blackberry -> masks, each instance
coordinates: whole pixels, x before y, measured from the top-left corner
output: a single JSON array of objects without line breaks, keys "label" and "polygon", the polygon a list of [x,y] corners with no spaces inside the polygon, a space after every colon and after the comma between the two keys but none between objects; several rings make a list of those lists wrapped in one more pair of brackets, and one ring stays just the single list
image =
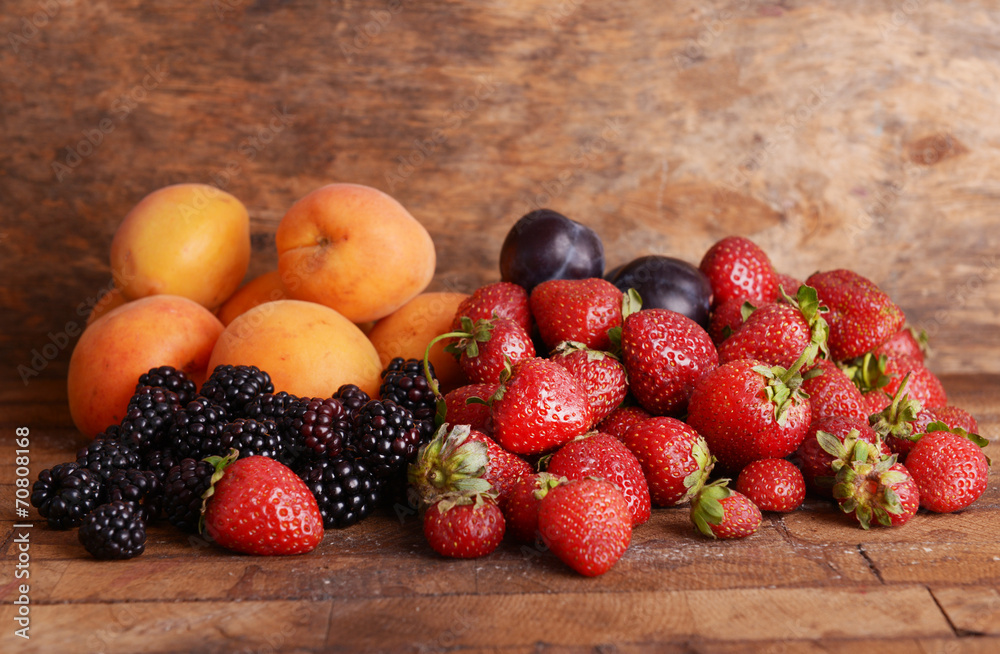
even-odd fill
[{"label": "blackberry", "polygon": [[378,505],[381,495],[381,482],[366,464],[348,453],[335,459],[315,460],[307,463],[300,469],[300,476],[315,497],[326,528],[344,528],[356,523],[366,517]]},{"label": "blackberry", "polygon": [[233,418],[245,417],[244,410],[255,398],[265,393],[273,393],[274,389],[270,376],[255,366],[234,365],[218,365],[200,389],[200,395],[224,407]]},{"label": "blackberry", "polygon": [[338,399],[347,411],[349,416],[353,417],[361,408],[371,400],[370,396],[356,385],[352,384],[343,384],[333,395],[334,398]]},{"label": "blackberry", "polygon": [[136,448],[142,453],[159,446],[173,424],[176,413],[181,407],[178,394],[161,387],[139,386],[132,397],[120,426],[119,439]]},{"label": "blackberry", "polygon": [[355,415],[355,426],[351,446],[361,459],[381,478],[388,478],[398,474],[414,458],[421,443],[421,430],[415,425],[411,411],[390,400],[371,400]]},{"label": "blackberry", "polygon": [[96,508],[85,517],[80,527],[78,536],[85,549],[97,559],[114,560],[130,559],[143,553],[146,540],[145,524],[139,512],[131,502],[113,501]]},{"label": "blackberry", "polygon": [[103,499],[101,481],[98,475],[90,470],[74,462],[57,464],[50,469],[43,470],[32,487],[31,504],[38,509],[40,515],[47,519],[49,526],[55,529],[65,529],[78,526],[86,515],[96,508]]},{"label": "blackberry", "polygon": [[[379,400],[391,400],[397,404],[410,410],[415,420],[433,420],[436,412],[436,400],[424,372],[422,360],[413,358],[405,360],[401,357],[394,357],[381,373],[382,381],[379,390]],[[428,363],[432,377],[436,380],[433,364]]]},{"label": "blackberry", "polygon": [[142,460],[140,468],[144,471],[152,472],[156,478],[161,491],[165,484],[167,476],[171,468],[180,463],[183,457],[179,456],[173,448],[164,448],[163,449],[155,450],[147,454]]},{"label": "blackberry", "polygon": [[289,408],[285,415],[280,427],[287,448],[295,459],[302,461],[313,459],[330,458],[338,456],[346,445],[352,429],[350,416],[339,399],[332,398],[303,398]]},{"label": "blackberry", "polygon": [[212,463],[191,458],[185,458],[168,473],[163,490],[164,495],[163,514],[172,525],[188,533],[198,533],[203,500],[202,495],[210,486],[215,467]]},{"label": "blackberry", "polygon": [[230,420],[226,409],[204,397],[199,397],[189,403],[177,413],[167,439],[169,447],[173,448],[180,457],[199,459],[212,455],[221,455],[223,452],[220,440],[221,431]]},{"label": "blackberry", "polygon": [[149,522],[159,517],[162,508],[163,500],[162,487],[156,473],[149,471],[142,471],[134,469],[126,471],[117,470],[106,483],[107,497],[110,502],[120,501],[134,503],[143,522]]},{"label": "blackberry", "polygon": [[137,450],[126,442],[121,440],[110,440],[106,438],[96,438],[78,451],[76,463],[82,468],[86,468],[97,475],[99,481],[104,485],[116,470],[126,470],[139,468],[141,459]]},{"label": "blackberry", "polygon": [[136,392],[143,386],[159,387],[171,391],[177,395],[182,406],[194,399],[197,394],[197,385],[182,371],[178,370],[171,366],[161,366],[150,370],[139,377]]},{"label": "blackberry", "polygon": [[244,408],[245,418],[256,420],[270,419],[280,423],[290,408],[298,402],[301,398],[283,391],[276,393],[265,393],[260,395]]},{"label": "blackberry", "polygon": [[279,437],[277,425],[271,420],[260,421],[248,419],[237,419],[224,427],[220,435],[221,450],[228,452],[231,447],[239,451],[239,459],[255,455],[264,456],[285,462],[285,448]]}]

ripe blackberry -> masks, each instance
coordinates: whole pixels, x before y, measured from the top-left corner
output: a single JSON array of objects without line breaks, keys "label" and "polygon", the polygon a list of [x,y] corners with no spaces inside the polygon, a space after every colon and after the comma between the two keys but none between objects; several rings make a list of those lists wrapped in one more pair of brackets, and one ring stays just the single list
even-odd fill
[{"label": "ripe blackberry", "polygon": [[274,388],[269,375],[255,366],[234,365],[218,365],[200,389],[200,395],[224,407],[233,418],[243,417],[246,406],[263,393],[273,393]]},{"label": "ripe blackberry", "polygon": [[31,504],[38,509],[40,515],[47,519],[49,526],[55,529],[65,529],[78,526],[86,515],[92,511],[103,500],[101,480],[97,474],[74,462],[59,464],[50,469],[43,470],[32,487]]},{"label": "ripe blackberry", "polygon": [[119,440],[127,443],[143,453],[159,446],[173,424],[176,413],[181,407],[177,394],[161,387],[139,386],[130,401],[125,416],[120,425]]},{"label": "ripe blackberry", "polygon": [[411,412],[390,400],[370,400],[355,417],[355,426],[351,446],[361,460],[368,464],[375,474],[381,478],[388,478],[398,474],[414,458],[421,443],[421,430],[415,425]]},{"label": "ripe blackberry", "polygon": [[215,467],[212,463],[191,458],[185,458],[169,472],[163,489],[164,495],[163,514],[172,525],[188,533],[197,533],[201,516],[201,509],[203,501],[202,495],[210,486]]},{"label": "ripe blackberry", "polygon": [[179,403],[183,406],[195,398],[197,394],[197,385],[182,371],[178,370],[171,366],[162,366],[151,369],[139,377],[136,392],[143,386],[159,387],[173,392],[179,397]]},{"label": "ripe blackberry", "polygon": [[310,461],[300,469],[300,476],[315,497],[326,528],[344,528],[356,523],[366,517],[379,504],[381,493],[381,482],[366,464],[348,453],[337,458]]},{"label": "ripe blackberry", "polygon": [[267,419],[280,423],[290,408],[296,404],[301,398],[283,391],[276,393],[265,393],[260,395],[244,408],[245,418],[261,421]]},{"label": "ripe blackberry", "polygon": [[132,469],[127,471],[119,470],[114,473],[106,484],[107,496],[109,502],[121,501],[134,503],[143,521],[149,522],[159,517],[163,503],[163,490],[155,472]]},{"label": "ripe blackberry", "polygon": [[198,397],[176,413],[174,422],[167,437],[167,445],[174,449],[181,458],[201,459],[211,455],[221,455],[223,452],[220,441],[221,431],[230,420],[226,409],[205,397]]},{"label": "ripe blackberry", "polygon": [[339,399],[332,398],[303,398],[289,408],[282,421],[280,428],[286,447],[296,460],[304,461],[311,459],[332,458],[338,456],[342,451],[352,430],[350,416]]},{"label": "ripe blackberry", "polygon": [[349,416],[353,417],[361,408],[371,400],[370,396],[356,385],[352,384],[343,384],[333,395],[334,398],[338,399],[347,411]]},{"label": "ripe blackberry", "polygon": [[220,443],[223,451],[227,452],[232,448],[238,450],[240,459],[256,454],[285,462],[285,448],[279,437],[278,428],[274,421],[268,420],[259,421],[250,419],[238,419],[227,424],[223,429],[220,435]]},{"label": "ripe blackberry", "polygon": [[110,440],[106,438],[96,438],[78,451],[76,463],[82,468],[86,468],[96,474],[101,483],[105,484],[115,471],[122,470],[136,469],[140,467],[140,456],[137,450],[126,442],[119,440]]},{"label": "ripe blackberry", "polygon": [[153,473],[156,478],[161,491],[164,487],[168,473],[175,465],[179,464],[183,457],[179,456],[174,449],[168,447],[150,452],[142,459],[140,467],[143,471],[148,471]]},{"label": "ripe blackberry", "polygon": [[87,551],[97,559],[110,560],[130,559],[143,553],[146,539],[145,523],[135,505],[130,502],[113,501],[96,508],[84,518],[78,533],[79,539]]},{"label": "ripe blackberry", "polygon": [[[436,410],[436,401],[424,372],[422,360],[413,358],[405,360],[401,357],[394,357],[381,373],[382,382],[379,391],[379,400],[391,400],[397,404],[410,410],[415,420],[433,420]],[[432,376],[436,380],[433,364],[428,365]]]}]

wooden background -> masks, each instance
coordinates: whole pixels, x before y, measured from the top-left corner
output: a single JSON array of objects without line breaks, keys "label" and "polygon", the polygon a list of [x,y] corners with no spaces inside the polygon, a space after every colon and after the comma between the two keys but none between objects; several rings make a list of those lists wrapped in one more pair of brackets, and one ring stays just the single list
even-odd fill
[{"label": "wooden background", "polygon": [[[65,409],[64,368],[89,308],[109,286],[109,244],[119,221],[147,192],[187,180],[214,184],[238,196],[251,210],[254,251],[251,276],[275,267],[273,233],[288,205],[329,181],[365,183],[393,194],[430,230],[440,255],[433,290],[469,290],[497,278],[499,244],[516,218],[545,205],[593,227],[604,239],[609,268],[646,253],[670,254],[697,263],[710,243],[733,232],[751,237],[766,249],[779,270],[803,277],[818,269],[850,267],[875,279],[932,338],[931,368],[943,375],[952,397],[977,413],[986,436],[997,437],[1000,360],[1000,156],[1000,6],[989,2],[876,1],[757,2],[549,1],[329,2],[222,0],[147,3],[56,0],[5,0],[0,19],[0,308],[0,399],[5,453],[17,425],[32,427],[35,471],[64,459],[80,444]],[[413,525],[400,531],[392,515],[325,541],[318,576],[307,559],[261,562],[190,547],[169,530],[157,531],[148,555],[122,567],[89,562],[64,535],[37,528],[37,629],[54,643],[71,642],[80,624],[107,624],[129,637],[97,641],[110,650],[315,649],[335,645],[519,648],[540,642],[572,647],[629,642],[635,652],[663,645],[742,652],[790,638],[806,649],[821,636],[832,649],[877,641],[895,651],[997,651],[997,640],[962,636],[999,632],[997,479],[977,510],[947,517],[919,515],[916,527],[870,535],[840,525],[824,505],[767,523],[762,535],[735,546],[692,540],[680,513],[660,512],[615,574],[592,584],[566,575],[550,558],[537,565],[513,549],[480,563],[444,563],[427,554]],[[871,623],[829,627],[832,611],[854,606]],[[11,518],[12,455],[3,454],[4,518]],[[546,638],[535,616],[555,604],[559,637]],[[437,612],[454,608],[475,628],[450,631]],[[823,611],[772,623],[767,606]],[[11,585],[6,585],[1,641],[9,649]],[[16,557],[5,521],[4,574]],[[420,628],[438,636],[407,641]],[[25,383],[18,366],[40,372]]]}]

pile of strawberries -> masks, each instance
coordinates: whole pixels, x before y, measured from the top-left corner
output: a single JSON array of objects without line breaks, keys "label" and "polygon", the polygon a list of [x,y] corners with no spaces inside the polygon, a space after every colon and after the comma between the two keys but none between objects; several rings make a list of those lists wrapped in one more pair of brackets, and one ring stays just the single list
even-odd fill
[{"label": "pile of strawberries", "polygon": [[803,282],[775,272],[765,252],[747,238],[727,237],[711,247],[699,264],[714,292],[708,330],[685,316],[662,308],[641,308],[641,298],[599,278],[545,281],[530,290],[502,281],[478,288],[459,308],[451,331],[444,335],[470,383],[440,396],[437,433],[408,468],[410,498],[422,511],[425,536],[436,551],[451,557],[478,557],[492,552],[506,534],[521,542],[539,542],[582,575],[600,575],[626,552],[634,528],[650,519],[651,508],[689,504],[692,523],[707,537],[738,538],[754,534],[761,522],[761,511],[793,511],[808,493],[833,499],[860,527],[904,525],[921,506],[932,512],[954,512],[974,502],[986,489],[989,462],[974,417],[949,403],[940,380],[924,365],[923,342],[904,322],[903,312],[873,282],[850,270],[818,271]]}]

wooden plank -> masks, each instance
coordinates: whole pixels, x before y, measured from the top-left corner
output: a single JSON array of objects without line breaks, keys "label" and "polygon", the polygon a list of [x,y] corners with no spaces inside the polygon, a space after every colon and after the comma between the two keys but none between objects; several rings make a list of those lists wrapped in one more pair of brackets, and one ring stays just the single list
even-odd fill
[{"label": "wooden plank", "polygon": [[931,588],[934,597],[952,625],[960,634],[975,635],[1000,636],[1000,590],[996,585],[999,579],[995,574],[990,580],[994,586],[956,586]]}]

